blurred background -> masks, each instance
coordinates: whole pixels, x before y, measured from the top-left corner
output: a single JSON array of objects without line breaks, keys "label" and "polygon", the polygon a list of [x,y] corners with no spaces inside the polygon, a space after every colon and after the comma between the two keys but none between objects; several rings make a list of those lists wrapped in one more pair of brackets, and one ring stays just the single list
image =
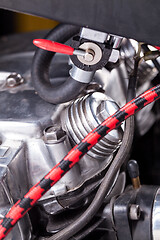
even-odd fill
[{"label": "blurred background", "polygon": [[40,30],[50,29],[54,27],[58,24],[58,22],[51,20],[46,19],[25,14],[17,13],[6,10],[0,9],[0,36],[8,34],[17,33],[21,33],[33,31]]}]

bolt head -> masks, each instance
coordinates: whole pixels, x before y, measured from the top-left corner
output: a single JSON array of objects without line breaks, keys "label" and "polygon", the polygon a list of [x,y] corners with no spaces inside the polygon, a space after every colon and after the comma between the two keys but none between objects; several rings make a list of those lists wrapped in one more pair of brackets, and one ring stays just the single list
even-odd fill
[{"label": "bolt head", "polygon": [[6,81],[6,85],[9,87],[14,87],[19,85],[23,83],[24,81],[23,77],[19,74],[15,73],[13,73],[7,77]]},{"label": "bolt head", "polygon": [[10,87],[14,87],[16,85],[16,81],[13,77],[9,77],[7,80],[7,86]]},{"label": "bolt head", "polygon": [[53,126],[47,127],[44,131],[44,136],[45,142],[49,144],[53,143],[57,143],[63,141],[66,136],[65,130],[64,132],[62,129],[62,128],[56,125],[57,126]]},{"label": "bolt head", "polygon": [[132,220],[139,220],[141,213],[140,206],[135,204],[133,204],[130,206],[129,213],[129,218]]}]

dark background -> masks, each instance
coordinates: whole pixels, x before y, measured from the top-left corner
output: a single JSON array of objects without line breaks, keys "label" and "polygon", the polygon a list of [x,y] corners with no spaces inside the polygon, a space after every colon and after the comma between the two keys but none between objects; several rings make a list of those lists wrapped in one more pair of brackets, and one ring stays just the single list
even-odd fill
[{"label": "dark background", "polygon": [[18,13],[14,12],[8,10],[0,9],[0,36],[5,35],[16,33],[20,33],[33,31],[40,30],[50,29],[54,27],[58,24],[58,22],[51,20],[46,19],[25,14]]}]

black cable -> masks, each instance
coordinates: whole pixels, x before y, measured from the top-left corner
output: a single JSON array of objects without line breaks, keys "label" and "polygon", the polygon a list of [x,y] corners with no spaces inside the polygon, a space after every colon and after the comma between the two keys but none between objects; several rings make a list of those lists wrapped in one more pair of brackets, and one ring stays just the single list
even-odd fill
[{"label": "black cable", "polygon": [[[36,91],[41,98],[48,102],[55,104],[63,103],[71,100],[77,97],[81,92],[88,84],[79,82],[75,80],[71,77],[68,77],[67,80],[58,86],[55,86],[50,83],[49,78],[49,68],[51,61],[55,54],[54,52],[51,52],[40,49],[37,49],[37,50],[34,57],[32,67],[32,80]],[[64,43],[73,36],[79,32],[79,27],[71,25],[64,24],[60,24],[47,35],[46,39],[48,39],[53,40],[57,42]]]},{"label": "black cable", "polygon": [[[134,116],[131,116],[130,118],[126,120],[126,125],[121,145],[103,180],[92,202],[85,212],[76,220],[71,224],[67,227],[56,234],[48,238],[41,238],[41,240],[66,240],[72,237],[78,232],[86,225],[90,222],[90,221],[95,215],[103,203],[104,199],[108,192],[114,180],[114,178],[118,171],[121,167],[123,163],[125,163],[128,158],[128,156],[130,152],[133,140],[134,132]],[[129,90],[127,98],[128,102],[129,101],[131,97],[135,96],[135,92],[136,80],[138,65],[135,59],[135,64],[133,74],[130,78],[129,81]]]},{"label": "black cable", "polygon": [[136,84],[137,76],[139,61],[140,59],[137,57],[136,56],[134,63],[134,68],[129,77],[128,87],[127,94],[127,100],[126,98],[127,102],[128,102],[136,96]]},{"label": "black cable", "polygon": [[110,166],[92,202],[85,212],[73,223],[71,224],[67,227],[56,234],[48,238],[39,238],[42,240],[66,240],[73,236],[79,231],[86,225],[90,222],[90,221],[95,215],[101,206],[103,202],[105,197],[109,190],[114,180],[114,178],[117,172],[120,168],[128,156],[129,153],[131,148],[133,139],[134,131],[134,118],[130,117],[130,118],[126,120],[126,126],[121,146],[118,151],[114,160]]}]

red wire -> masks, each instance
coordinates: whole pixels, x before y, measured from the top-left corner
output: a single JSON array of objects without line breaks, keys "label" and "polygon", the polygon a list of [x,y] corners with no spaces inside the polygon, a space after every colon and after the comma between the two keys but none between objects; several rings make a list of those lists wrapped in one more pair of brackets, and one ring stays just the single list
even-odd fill
[{"label": "red wire", "polygon": [[30,189],[28,193],[11,208],[4,218],[0,222],[0,239],[4,239],[4,238],[11,230],[18,220],[22,218],[33,206],[57,181],[61,179],[63,175],[77,163],[84,155],[88,151],[103,137],[109,132],[120,125],[123,121],[150,103],[156,100],[160,97],[160,85],[155,86],[134,99],[125,105],[114,114],[106,119],[106,120],[91,132],[77,145],[67,154],[65,158],[52,169],[43,179]]},{"label": "red wire", "polygon": [[158,46],[153,46],[157,49],[160,50],[160,47]]}]

